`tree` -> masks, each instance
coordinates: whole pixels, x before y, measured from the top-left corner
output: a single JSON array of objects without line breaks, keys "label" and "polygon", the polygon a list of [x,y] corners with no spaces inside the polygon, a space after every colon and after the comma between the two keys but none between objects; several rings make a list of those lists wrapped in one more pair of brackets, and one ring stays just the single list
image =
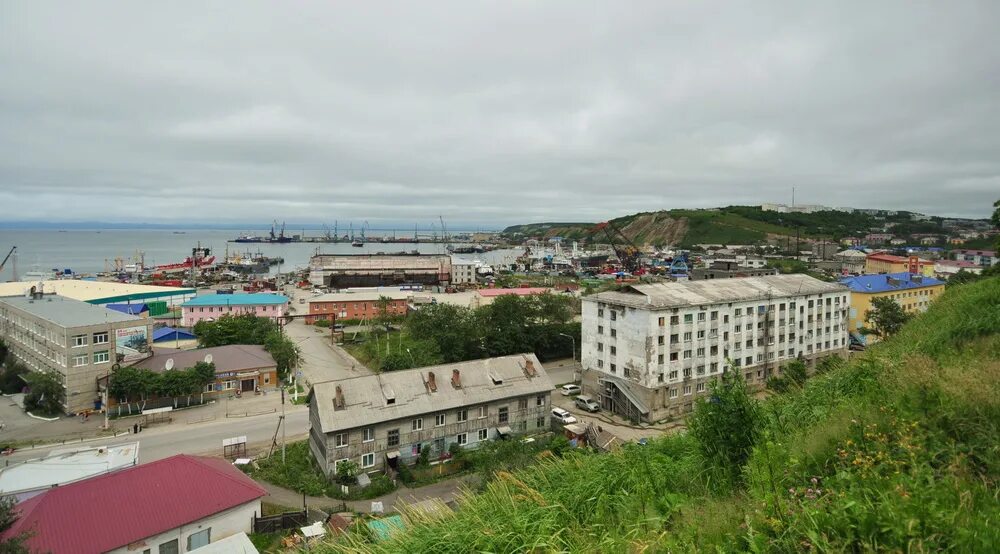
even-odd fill
[{"label": "tree", "polygon": [[2,359],[4,364],[3,370],[0,374],[0,390],[5,394],[14,394],[22,391],[25,385],[24,375],[28,372],[27,367],[20,363],[13,354],[8,352]]},{"label": "tree", "polygon": [[[8,529],[16,522],[18,515],[14,497],[8,497],[0,498],[0,534]],[[4,538],[0,538],[0,553],[9,554],[29,554],[30,551],[24,543],[29,536],[26,532],[16,535]]]},{"label": "tree", "polygon": [[357,463],[349,460],[341,461],[336,464],[336,475],[338,480],[341,484],[348,485],[353,482],[358,472],[358,467]]},{"label": "tree", "polygon": [[26,377],[29,390],[24,399],[25,409],[32,412],[37,411],[44,415],[54,416],[63,412],[63,403],[64,389],[62,384],[55,375],[38,371],[29,373]]},{"label": "tree", "polygon": [[760,433],[762,418],[759,404],[749,393],[741,371],[726,371],[720,381],[712,381],[711,394],[707,401],[698,402],[692,415],[688,420],[689,433],[694,437],[705,460],[733,482],[738,481],[742,467],[749,458]]},{"label": "tree", "polygon": [[807,376],[807,369],[805,363],[800,360],[795,360],[783,367],[783,375],[779,377],[775,376],[768,379],[767,384],[768,388],[780,393],[786,392],[792,388],[799,388],[805,383]]},{"label": "tree", "polygon": [[[992,225],[996,228],[1000,228],[1000,199],[999,199],[993,203],[994,209],[991,217],[991,221]],[[996,250],[1000,251],[1000,235],[998,235],[995,246]]]},{"label": "tree", "polygon": [[384,329],[388,332],[392,321],[392,316],[390,313],[391,299],[381,294],[376,302],[376,314],[375,321],[378,326]]},{"label": "tree", "polygon": [[912,316],[903,310],[902,306],[890,297],[879,297],[872,300],[872,309],[866,311],[865,316],[866,325],[861,332],[865,334],[872,334],[880,338],[884,339],[897,333]]},{"label": "tree", "polygon": [[267,336],[264,343],[264,347],[271,355],[275,361],[279,379],[286,379],[291,370],[299,361],[299,351],[295,344],[288,338],[278,331],[274,331]]},{"label": "tree", "polygon": [[261,345],[275,358],[279,379],[286,379],[289,372],[299,361],[299,351],[293,342],[282,334],[276,322],[268,318],[256,316],[252,314],[225,315],[214,321],[201,321],[194,326],[194,331],[197,336],[201,347],[211,347],[235,344],[246,344]]}]

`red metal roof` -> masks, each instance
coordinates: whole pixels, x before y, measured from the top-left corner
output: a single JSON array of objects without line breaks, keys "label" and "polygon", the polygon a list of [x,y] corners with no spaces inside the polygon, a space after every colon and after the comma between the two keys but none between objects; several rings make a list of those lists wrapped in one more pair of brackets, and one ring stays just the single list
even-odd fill
[{"label": "red metal roof", "polygon": [[541,294],[547,292],[551,289],[538,287],[521,287],[519,288],[505,288],[483,289],[478,291],[481,296],[486,297],[493,297],[512,294],[522,296]]},{"label": "red metal roof", "polygon": [[19,518],[4,536],[19,534],[26,531],[32,533],[26,544],[31,551],[80,554],[99,553],[122,547],[257,499],[267,494],[264,489],[224,459],[178,455],[169,458],[55,488],[18,504]]},{"label": "red metal roof", "polygon": [[[875,253],[867,256],[867,259],[879,261],[884,261],[894,263],[901,263],[905,264],[909,262],[909,258],[900,256],[882,253]],[[920,266],[930,264],[930,262],[923,259],[918,260]]]}]

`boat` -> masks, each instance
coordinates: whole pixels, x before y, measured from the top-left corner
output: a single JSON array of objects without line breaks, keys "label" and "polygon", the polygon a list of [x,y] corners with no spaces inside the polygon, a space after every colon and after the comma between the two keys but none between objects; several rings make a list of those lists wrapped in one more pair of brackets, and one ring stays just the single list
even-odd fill
[{"label": "boat", "polygon": [[232,241],[236,243],[260,243],[265,242],[264,238],[259,236],[248,233],[247,234],[241,235]]},{"label": "boat", "polygon": [[351,243],[351,246],[356,247],[363,247],[364,245],[363,241],[359,238],[355,238]]},{"label": "boat", "polygon": [[210,249],[199,245],[192,249],[192,255],[185,258],[183,262],[155,266],[156,272],[186,271],[195,268],[201,269],[209,267],[215,262],[216,258],[214,255],[210,255]]}]

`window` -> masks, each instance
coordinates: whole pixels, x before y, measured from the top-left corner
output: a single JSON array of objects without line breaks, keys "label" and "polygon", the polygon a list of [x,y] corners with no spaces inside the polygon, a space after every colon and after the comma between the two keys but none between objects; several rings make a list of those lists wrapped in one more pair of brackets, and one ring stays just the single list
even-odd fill
[{"label": "window", "polygon": [[679,319],[678,316],[671,316],[670,323],[672,325],[676,325],[679,323]]},{"label": "window", "polygon": [[599,325],[597,329],[597,333],[599,334],[603,334],[604,328],[603,326]]},{"label": "window", "polygon": [[498,423],[507,423],[509,418],[508,413],[508,408],[505,406],[499,408],[498,413]]},{"label": "window", "polygon": [[701,330],[697,331],[697,338],[700,339],[704,339],[705,337],[705,332],[704,330]]},{"label": "window", "polygon": [[613,322],[614,321],[617,319],[617,313],[615,310],[611,310],[610,313],[610,318]]},{"label": "window", "polygon": [[604,347],[603,343],[599,343],[601,342],[597,343],[597,351],[599,352],[603,352],[604,348],[602,347]]},{"label": "window", "polygon": [[678,359],[678,353],[676,352],[671,352],[670,355],[670,361],[677,361]]},{"label": "window", "polygon": [[685,332],[684,335],[684,341],[687,342],[691,341],[692,337],[692,333],[690,332]]},{"label": "window", "polygon": [[678,371],[676,370],[671,370],[669,373],[669,378],[672,379],[676,379],[678,375]]},{"label": "window", "polygon": [[208,545],[210,542],[211,528],[206,528],[191,534],[187,537],[187,550],[190,551],[200,547]]},{"label": "window", "polygon": [[718,319],[718,313],[717,311],[713,311],[711,312],[710,313],[710,320],[715,321]]},{"label": "window", "polygon": [[93,333],[93,344],[97,345],[100,344],[104,344],[108,343],[108,336],[109,336],[107,332],[100,333]]},{"label": "window", "polygon": [[678,341],[678,334],[671,334],[670,337],[670,343],[673,344],[677,343]]},{"label": "window", "polygon": [[457,435],[456,440],[457,444],[461,445],[463,446],[467,444],[468,440],[467,433],[462,433]]},{"label": "window", "polygon": [[697,356],[699,357],[703,357],[705,354],[705,348],[703,347],[699,347],[701,348],[697,348]]},{"label": "window", "polygon": [[77,347],[82,347],[87,345],[87,335],[77,335],[72,337],[72,347],[76,348]]},{"label": "window", "polygon": [[706,317],[704,316],[707,315],[703,312],[699,312],[698,315],[698,321],[701,322],[705,321]]},{"label": "window", "polygon": [[546,395],[538,395],[536,398],[536,406],[545,406]]},{"label": "window", "polygon": [[657,337],[658,345],[664,345],[665,343],[665,337],[661,335]]},{"label": "window", "polygon": [[367,453],[362,456],[362,468],[370,468],[374,466],[374,453]]},{"label": "window", "polygon": [[676,398],[678,395],[677,389],[675,388],[671,388],[669,391],[669,398]]},{"label": "window", "polygon": [[486,406],[479,406],[478,409],[478,419],[482,419],[487,417],[488,413],[488,407]]},{"label": "window", "polygon": [[663,383],[665,378],[664,375],[665,374],[660,373],[658,376],[658,381],[659,383]]},{"label": "window", "polygon": [[462,410],[458,410],[456,414],[456,418],[457,422],[464,422],[468,420],[468,410],[466,409],[460,409]]},{"label": "window", "polygon": [[528,399],[526,398],[520,398],[518,401],[518,409],[521,410],[526,410],[528,406]]},{"label": "window", "polygon": [[444,426],[446,423],[446,414],[442,413],[438,414],[436,414],[435,419],[435,426],[437,427]]},{"label": "window", "polygon": [[418,418],[411,421],[411,431],[418,431],[422,430],[422,418]]},{"label": "window", "polygon": [[598,358],[597,363],[598,368],[603,368],[604,364],[604,360],[599,359]]},{"label": "window", "polygon": [[610,365],[610,371],[612,374],[616,373],[616,364],[612,363],[608,365]]},{"label": "window", "polygon": [[610,331],[610,336],[613,338],[617,337],[616,336],[616,329],[613,329],[613,327]]},{"label": "window", "polygon": [[171,540],[160,544],[158,548],[158,554],[179,554],[179,546],[178,539],[173,539]]},{"label": "window", "polygon": [[610,354],[612,355],[616,355],[616,346],[611,346],[610,349]]},{"label": "window", "polygon": [[604,312],[603,308],[599,308],[598,311],[598,317],[603,317],[604,313]]},{"label": "window", "polygon": [[690,378],[692,373],[692,372],[691,368],[685,368],[683,371],[683,376],[686,378]]},{"label": "window", "polygon": [[663,364],[665,360],[664,361],[664,356],[663,354],[659,354],[658,357],[658,362],[659,364]]},{"label": "window", "polygon": [[705,384],[703,383],[698,383],[696,386],[696,392],[704,392],[705,390]]},{"label": "window", "polygon": [[96,364],[109,363],[110,359],[109,351],[102,351],[93,353],[93,363]]},{"label": "window", "polygon": [[658,320],[658,326],[660,327],[664,327],[665,325],[665,317],[659,317]]},{"label": "window", "polygon": [[365,443],[374,441],[374,428],[368,427],[363,430],[363,441]]},{"label": "window", "polygon": [[740,308],[736,308],[734,311],[734,316],[736,317],[740,317],[742,314],[742,309]]},{"label": "window", "polygon": [[390,447],[399,446],[400,442],[400,438],[399,429],[392,429],[387,432],[387,446]]},{"label": "window", "polygon": [[484,428],[483,429],[479,429],[477,433],[477,440],[480,441],[484,441],[488,440],[488,429]]},{"label": "window", "polygon": [[684,317],[684,323],[692,323],[693,321],[693,314],[685,314]]},{"label": "window", "polygon": [[683,394],[686,395],[690,395],[691,393],[691,386],[689,385],[685,385],[683,388]]},{"label": "window", "polygon": [[690,350],[684,350],[683,353],[683,358],[686,359],[690,359],[692,355],[692,351]]},{"label": "window", "polygon": [[78,367],[82,366],[87,365],[89,357],[86,353],[81,355],[73,356],[73,367]]},{"label": "window", "polygon": [[339,448],[344,447],[348,445],[348,433],[337,433],[335,436],[335,447]]}]

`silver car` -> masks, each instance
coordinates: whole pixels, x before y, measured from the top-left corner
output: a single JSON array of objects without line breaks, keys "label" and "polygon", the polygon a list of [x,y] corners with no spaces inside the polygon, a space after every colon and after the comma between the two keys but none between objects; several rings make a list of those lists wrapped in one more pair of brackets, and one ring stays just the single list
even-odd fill
[{"label": "silver car", "polygon": [[580,395],[575,398],[575,403],[577,407],[591,413],[600,411],[600,407],[598,403],[588,396]]}]

